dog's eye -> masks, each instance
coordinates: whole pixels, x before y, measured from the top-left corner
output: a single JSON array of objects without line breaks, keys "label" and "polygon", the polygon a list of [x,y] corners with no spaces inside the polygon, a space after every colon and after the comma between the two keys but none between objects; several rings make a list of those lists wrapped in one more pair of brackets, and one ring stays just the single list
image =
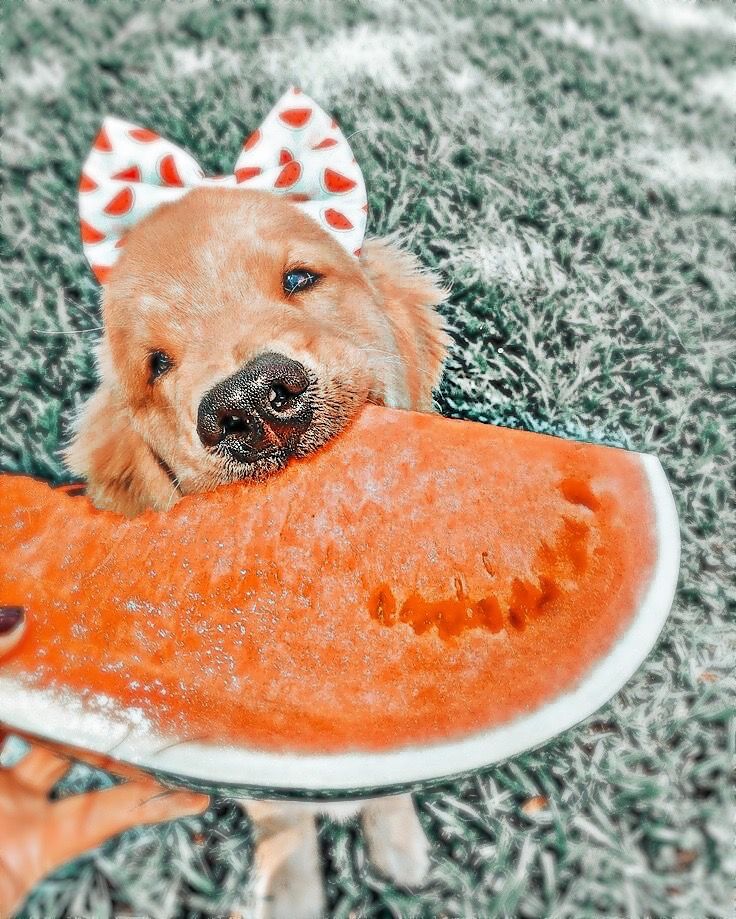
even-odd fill
[{"label": "dog's eye", "polygon": [[313,286],[320,280],[322,276],[308,269],[299,268],[293,269],[284,273],[282,281],[283,289],[288,296],[307,289]]},{"label": "dog's eye", "polygon": [[163,351],[158,350],[151,353],[149,357],[149,363],[150,381],[153,382],[170,370],[173,364],[169,356]]}]

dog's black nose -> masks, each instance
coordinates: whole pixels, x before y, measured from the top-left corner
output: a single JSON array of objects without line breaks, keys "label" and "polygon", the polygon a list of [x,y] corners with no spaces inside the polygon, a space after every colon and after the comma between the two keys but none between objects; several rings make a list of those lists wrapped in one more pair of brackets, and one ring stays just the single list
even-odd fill
[{"label": "dog's black nose", "polygon": [[216,385],[205,394],[198,409],[197,431],[202,443],[209,447],[221,444],[237,458],[247,461],[272,448],[289,448],[310,425],[313,411],[307,372],[301,364],[278,353],[265,353],[253,359],[236,373]]}]

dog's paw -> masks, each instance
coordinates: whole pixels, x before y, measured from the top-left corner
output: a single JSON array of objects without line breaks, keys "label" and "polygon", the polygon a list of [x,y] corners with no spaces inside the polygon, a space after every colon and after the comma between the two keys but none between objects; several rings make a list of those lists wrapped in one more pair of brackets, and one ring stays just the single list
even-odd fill
[{"label": "dog's paw", "polygon": [[307,885],[301,883],[302,879],[295,879],[288,876],[288,872],[284,872],[278,883],[257,903],[255,913],[258,919],[322,919],[326,911],[325,895],[321,881]]},{"label": "dog's paw", "polygon": [[420,887],[426,881],[430,867],[430,845],[422,830],[421,839],[416,837],[398,842],[385,840],[377,844],[369,844],[369,852],[372,863],[378,870],[397,885],[410,888]]},{"label": "dog's paw", "polygon": [[325,913],[325,898],[314,819],[312,818],[262,839],[257,843],[255,856],[254,919],[321,919]]},{"label": "dog's paw", "polygon": [[410,796],[405,795],[372,802],[363,812],[363,822],[370,860],[377,869],[398,885],[412,888],[421,886],[426,880],[430,867],[430,844],[422,827]]}]

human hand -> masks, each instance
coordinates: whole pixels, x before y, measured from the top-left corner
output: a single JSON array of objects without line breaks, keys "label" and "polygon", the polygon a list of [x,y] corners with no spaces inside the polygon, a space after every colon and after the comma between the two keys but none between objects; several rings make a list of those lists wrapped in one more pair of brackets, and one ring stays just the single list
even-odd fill
[{"label": "human hand", "polygon": [[[66,862],[103,843],[108,839],[136,825],[162,822],[202,812],[208,804],[208,798],[200,794],[171,791],[146,778],[137,778],[109,789],[72,796],[52,802],[48,795],[70,766],[68,758],[34,744],[30,751],[13,767],[0,769],[0,919],[5,919],[18,909],[33,886],[47,874]],[[23,611],[16,607],[0,607],[0,657],[9,653],[19,642],[25,626]],[[5,738],[0,728],[0,749]]]}]

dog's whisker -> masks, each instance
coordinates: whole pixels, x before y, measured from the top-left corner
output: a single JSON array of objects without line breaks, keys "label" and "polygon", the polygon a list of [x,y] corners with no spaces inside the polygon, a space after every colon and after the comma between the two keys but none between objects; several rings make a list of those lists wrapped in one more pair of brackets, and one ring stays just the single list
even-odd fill
[{"label": "dog's whisker", "polygon": [[171,492],[167,506],[166,511],[170,510],[173,504],[175,498],[177,494],[181,495],[181,483],[178,477],[174,475],[171,480]]}]

